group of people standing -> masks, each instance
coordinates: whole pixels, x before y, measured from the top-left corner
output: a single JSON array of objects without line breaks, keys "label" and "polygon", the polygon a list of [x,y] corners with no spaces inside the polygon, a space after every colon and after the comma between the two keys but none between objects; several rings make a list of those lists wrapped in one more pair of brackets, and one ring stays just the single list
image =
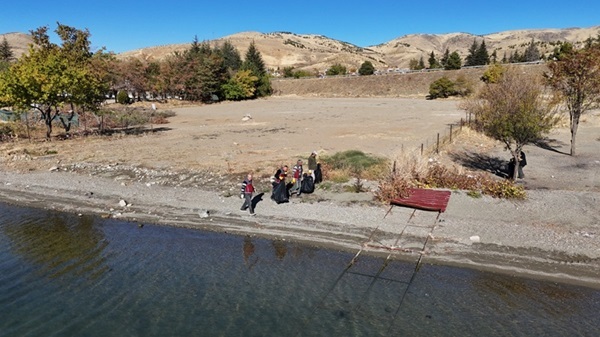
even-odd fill
[{"label": "group of people standing", "polygon": [[290,175],[290,183],[286,180],[288,176],[289,169],[288,165],[284,165],[276,171],[272,179],[273,191],[271,197],[271,199],[278,203],[288,202],[290,197],[295,194],[298,198],[304,193],[312,193],[314,190],[315,184],[320,182],[322,180],[321,175],[320,166],[317,162],[317,152],[313,150],[308,159],[308,172],[304,171],[303,161],[298,159]]},{"label": "group of people standing", "polygon": [[[299,197],[304,193],[312,193],[316,183],[322,182],[322,177],[320,165],[317,161],[317,152],[313,151],[308,158],[308,172],[304,171],[303,161],[298,159],[290,175],[291,178],[289,182],[287,181],[289,168],[286,164],[279,168],[271,179],[272,189],[271,199],[278,204],[288,202],[292,195]],[[245,200],[240,210],[244,211],[249,210],[251,215],[255,215],[252,201],[252,197],[255,190],[252,181],[252,175],[250,172],[241,185],[241,190],[240,197]]]}]

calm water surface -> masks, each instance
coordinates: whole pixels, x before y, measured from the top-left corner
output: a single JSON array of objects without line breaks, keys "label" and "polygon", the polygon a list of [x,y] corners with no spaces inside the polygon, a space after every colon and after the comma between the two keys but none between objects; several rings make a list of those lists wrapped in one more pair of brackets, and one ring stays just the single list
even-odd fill
[{"label": "calm water surface", "polygon": [[345,270],[353,254],[314,248],[291,243],[176,228],[147,225],[140,228],[138,224],[10,206],[0,203],[0,336],[600,336],[600,291],[591,289],[525,279],[450,267],[423,265],[413,279],[414,264],[392,260],[379,274],[384,259],[362,256],[354,266]]}]

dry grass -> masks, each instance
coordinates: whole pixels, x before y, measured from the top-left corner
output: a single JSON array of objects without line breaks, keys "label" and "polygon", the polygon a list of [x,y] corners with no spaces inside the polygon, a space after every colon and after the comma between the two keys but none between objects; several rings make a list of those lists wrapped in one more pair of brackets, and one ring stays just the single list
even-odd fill
[{"label": "dry grass", "polygon": [[425,158],[415,153],[403,153],[395,160],[388,174],[379,180],[379,187],[375,194],[376,198],[387,204],[390,200],[409,196],[409,188],[442,188],[456,190],[467,190],[471,196],[478,196],[482,194],[500,198],[515,199],[524,199],[526,195],[523,186],[515,185],[511,180],[497,179],[487,173],[477,172],[471,172],[459,166],[451,165],[444,165],[432,159]]}]

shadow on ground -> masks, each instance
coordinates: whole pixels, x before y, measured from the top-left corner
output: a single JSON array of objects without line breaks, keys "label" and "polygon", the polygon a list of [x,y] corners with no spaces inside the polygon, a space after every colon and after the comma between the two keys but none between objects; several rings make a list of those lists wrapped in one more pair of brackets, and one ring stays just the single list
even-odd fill
[{"label": "shadow on ground", "polygon": [[562,154],[568,155],[571,153],[564,152],[557,149],[568,145],[564,142],[554,139],[545,138],[532,143],[536,146],[543,149],[554,152]]},{"label": "shadow on ground", "polygon": [[467,151],[464,152],[449,153],[451,159],[455,162],[467,168],[475,170],[481,170],[489,172],[500,177],[505,178],[508,176],[507,171],[507,165],[508,161],[499,157],[489,156],[484,154]]}]

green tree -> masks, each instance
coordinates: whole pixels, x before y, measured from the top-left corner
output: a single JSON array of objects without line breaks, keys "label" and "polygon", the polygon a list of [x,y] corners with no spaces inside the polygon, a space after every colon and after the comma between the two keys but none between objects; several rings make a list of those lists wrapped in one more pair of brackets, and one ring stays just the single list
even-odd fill
[{"label": "green tree", "polygon": [[473,66],[477,65],[476,63],[477,59],[477,55],[478,45],[476,40],[474,40],[472,45],[471,45],[469,49],[468,54],[465,60],[465,66]]},{"label": "green tree", "polygon": [[563,42],[558,46],[554,48],[553,52],[550,56],[549,58],[550,60],[559,61],[564,57],[566,57],[570,54],[574,52],[574,48],[572,44],[568,42]]},{"label": "green tree", "polygon": [[[18,110],[26,111],[33,107],[41,114],[47,128],[46,137],[51,138],[53,120],[60,119],[68,132],[66,120],[70,121],[76,112],[76,107],[97,108],[104,97],[104,93],[108,90],[107,86],[91,67],[92,54],[89,49],[90,44],[88,31],[79,30],[59,23],[56,32],[61,40],[62,46],[51,43],[47,33],[47,27],[43,27],[31,32],[35,46],[31,45],[28,53],[19,59],[0,79],[0,91],[2,95],[0,100]],[[63,112],[67,112],[67,116],[63,119]]]},{"label": "green tree", "polygon": [[171,63],[169,79],[173,88],[179,95],[188,100],[209,102],[213,100],[214,96],[221,97],[221,93],[222,85],[227,82],[229,77],[227,68],[225,66],[223,57],[217,48],[212,49],[207,41],[200,43],[195,39],[190,46],[190,48],[181,54],[176,54],[167,61]]},{"label": "green tree", "polygon": [[224,65],[230,72],[234,73],[238,71],[242,66],[242,62],[240,54],[238,51],[229,40],[226,40],[220,48],[218,49],[223,59]]},{"label": "green tree", "polygon": [[473,65],[485,65],[489,64],[489,56],[485,42],[485,40],[482,40],[482,41],[478,48],[476,52],[475,60],[475,64]]},{"label": "green tree", "polygon": [[12,50],[12,48],[5,37],[3,37],[3,39],[1,43],[0,44],[0,62],[5,62],[7,63],[13,60],[14,56],[14,54]]},{"label": "green tree", "polygon": [[555,126],[558,121],[553,104],[545,100],[542,91],[543,87],[538,79],[520,72],[513,68],[507,68],[497,83],[487,84],[477,96],[464,102],[463,108],[476,116],[482,131],[490,137],[502,142],[511,153],[516,164],[514,169],[513,180],[518,176],[519,156],[524,145],[540,140],[546,134]]},{"label": "green tree", "polygon": [[419,67],[419,61],[416,59],[411,59],[409,62],[409,69],[412,70],[418,70],[423,69]]},{"label": "green tree", "polygon": [[375,69],[373,65],[370,61],[366,61],[362,63],[358,71],[358,72],[361,76],[368,75],[373,75],[375,71]]},{"label": "green tree", "polygon": [[449,55],[448,60],[446,63],[445,68],[447,70],[455,70],[460,69],[462,65],[462,61],[460,55],[455,51]]},{"label": "green tree", "polygon": [[433,69],[440,68],[441,66],[437,59],[436,59],[434,51],[433,50],[430,54],[428,61],[429,65],[429,69]]},{"label": "green tree", "polygon": [[253,41],[250,45],[246,53],[244,61],[242,65],[242,70],[250,70],[252,74],[258,78],[256,85],[255,97],[264,97],[269,95],[272,93],[272,89],[269,75],[267,73],[265,65],[261,55]]},{"label": "green tree", "polygon": [[252,98],[256,89],[256,82],[258,81],[258,77],[254,76],[250,70],[240,70],[225,84],[223,86],[223,92],[227,100],[242,100]]},{"label": "green tree", "polygon": [[419,60],[418,67],[418,69],[425,69],[425,65],[424,60],[422,55]]},{"label": "green tree", "polygon": [[527,48],[523,56],[524,60],[524,62],[533,62],[538,61],[541,59],[541,55],[539,50],[535,44],[533,37]]},{"label": "green tree", "polygon": [[341,75],[345,75],[347,72],[347,68],[339,63],[337,63],[333,65],[326,71],[326,75],[331,76]]},{"label": "green tree", "polygon": [[491,63],[497,63],[498,61],[497,50],[494,50],[491,56],[490,55],[490,59]]},{"label": "green tree", "polygon": [[448,63],[450,57],[450,53],[448,48],[447,48],[443,56],[440,61],[441,66],[442,66],[445,70]]},{"label": "green tree", "polygon": [[545,75],[547,82],[550,86],[562,99],[565,103],[570,117],[571,145],[570,154],[576,156],[576,136],[581,115],[600,104],[600,47],[593,47],[561,54],[559,61],[553,61],[548,64],[549,71]]}]

